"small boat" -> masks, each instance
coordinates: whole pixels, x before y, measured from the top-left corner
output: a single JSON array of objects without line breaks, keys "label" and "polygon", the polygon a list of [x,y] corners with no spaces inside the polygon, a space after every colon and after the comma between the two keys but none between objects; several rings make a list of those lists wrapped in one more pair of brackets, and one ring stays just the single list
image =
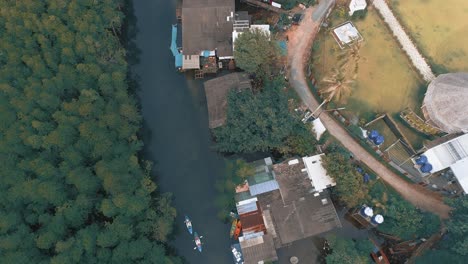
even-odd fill
[{"label": "small boat", "polygon": [[240,264],[244,263],[243,257],[241,251],[241,249],[239,244],[236,244],[231,246],[231,252],[232,252],[235,264]]},{"label": "small boat", "polygon": [[234,219],[231,226],[230,233],[230,237],[232,238],[235,232],[238,220],[236,219]]},{"label": "small boat", "polygon": [[193,234],[193,230],[191,221],[187,215],[185,215],[185,220],[184,222],[186,226],[189,233],[192,234]]},{"label": "small boat", "polygon": [[199,237],[197,232],[194,232],[194,238],[196,246],[194,249],[198,249],[199,252],[202,252],[202,248],[201,237],[200,235]]},{"label": "small boat", "polygon": [[240,234],[242,227],[241,222],[242,221],[238,220],[236,226],[236,228],[234,234],[234,239],[237,240]]}]

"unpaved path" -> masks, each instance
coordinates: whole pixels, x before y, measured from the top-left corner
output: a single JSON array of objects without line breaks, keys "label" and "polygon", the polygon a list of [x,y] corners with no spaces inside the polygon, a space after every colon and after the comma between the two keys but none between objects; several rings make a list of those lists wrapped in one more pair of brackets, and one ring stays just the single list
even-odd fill
[{"label": "unpaved path", "polygon": [[[448,218],[450,207],[443,203],[440,196],[418,185],[407,182],[377,160],[354,140],[337,121],[336,121],[326,112],[322,112],[320,119],[331,134],[347,149],[354,154],[355,158],[363,162],[385,181],[403,196],[407,200],[417,207],[429,211],[438,215],[443,218]],[[319,28],[321,18],[325,15],[323,6],[333,0],[322,0],[318,7],[306,9],[304,18],[300,25],[292,29],[288,34],[289,42],[288,49],[288,55],[290,82],[307,107],[312,111],[316,109],[319,105],[317,101],[313,96],[308,86],[304,70],[309,57],[313,41]]]},{"label": "unpaved path", "polygon": [[414,44],[408,36],[399,22],[396,18],[393,13],[384,0],[374,0],[373,4],[380,13],[391,30],[397,39],[415,67],[420,72],[423,77],[425,81],[429,82],[436,78],[430,67],[424,58],[420,53]]}]

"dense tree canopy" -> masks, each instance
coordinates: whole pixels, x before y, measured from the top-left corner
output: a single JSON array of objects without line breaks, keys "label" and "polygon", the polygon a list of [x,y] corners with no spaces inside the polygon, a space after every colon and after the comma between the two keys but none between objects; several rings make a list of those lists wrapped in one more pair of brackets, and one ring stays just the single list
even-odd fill
[{"label": "dense tree canopy", "polygon": [[263,31],[257,29],[252,31],[247,31],[239,35],[235,42],[234,51],[234,55],[236,59],[236,63],[238,67],[250,73],[254,73],[262,76],[269,75],[277,64],[280,52],[277,43],[271,40],[269,35],[268,35]]},{"label": "dense tree canopy", "polygon": [[440,221],[437,216],[427,212],[422,212],[405,200],[400,197],[392,196],[386,204],[384,213],[385,219],[384,223],[377,228],[382,232],[391,234],[405,240],[425,237],[427,238],[440,229]]},{"label": "dense tree canopy", "polygon": [[325,156],[323,159],[325,169],[330,177],[334,178],[337,184],[334,189],[340,201],[344,203],[347,207],[351,208],[359,205],[363,202],[366,197],[367,193],[367,189],[363,182],[363,178],[355,169],[348,159],[340,153],[336,152]]},{"label": "dense tree canopy", "polygon": [[135,98],[129,94],[126,80],[127,68],[125,53],[117,37],[124,15],[120,10],[124,7],[121,0],[83,1],[64,1],[2,0],[0,4],[0,153],[2,164],[0,171],[0,258],[2,263],[172,263],[178,260],[166,256],[164,243],[172,229],[172,222],[175,215],[168,196],[155,196],[156,185],[149,177],[150,166],[141,162],[136,155],[143,145],[136,135],[142,123]]},{"label": "dense tree canopy", "polygon": [[326,237],[332,250],[332,253],[326,256],[326,264],[364,264],[371,263],[370,253],[371,253],[373,249],[373,245],[368,239],[362,240],[353,240],[339,237],[333,235]]},{"label": "dense tree canopy", "polygon": [[437,249],[428,251],[425,255],[418,259],[417,263],[465,263],[468,256],[468,197],[459,197],[448,201],[448,204],[453,208],[450,219],[448,220],[446,224],[448,232],[436,246]]},{"label": "dense tree canopy", "polygon": [[288,98],[283,88],[285,83],[279,79],[266,82],[262,92],[254,94],[249,89],[241,92],[231,92],[228,97],[227,121],[223,127],[214,130],[218,150],[225,152],[248,152],[278,150],[282,153],[290,153],[303,155],[313,153],[316,142],[315,138],[308,127],[307,127],[290,113],[288,107]]},{"label": "dense tree canopy", "polygon": [[255,168],[248,163],[241,159],[235,160],[225,160],[226,166],[225,172],[221,178],[216,181],[215,187],[218,193],[215,202],[216,205],[219,209],[218,214],[218,218],[224,221],[231,219],[229,215],[230,211],[233,210],[235,211],[235,191],[236,187],[244,182],[247,177],[255,173]]}]

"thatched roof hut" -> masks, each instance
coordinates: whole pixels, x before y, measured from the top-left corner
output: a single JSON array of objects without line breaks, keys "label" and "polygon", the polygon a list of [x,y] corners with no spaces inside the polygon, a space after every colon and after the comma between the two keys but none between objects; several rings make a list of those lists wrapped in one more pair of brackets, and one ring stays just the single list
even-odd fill
[{"label": "thatched roof hut", "polygon": [[426,92],[422,107],[425,118],[431,123],[448,133],[468,132],[468,73],[450,73],[440,75],[430,83]]}]

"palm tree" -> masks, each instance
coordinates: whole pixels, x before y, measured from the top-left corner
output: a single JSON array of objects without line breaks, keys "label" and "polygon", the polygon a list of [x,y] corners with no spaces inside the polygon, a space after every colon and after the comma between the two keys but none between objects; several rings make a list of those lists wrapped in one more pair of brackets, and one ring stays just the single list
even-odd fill
[{"label": "palm tree", "polygon": [[[360,54],[361,42],[357,42],[355,45],[350,46],[338,55],[338,69],[334,69],[333,73],[328,77],[325,78],[321,81],[327,86],[321,92],[325,94],[329,94],[325,101],[331,101],[335,96],[338,100],[351,93],[351,86],[354,82],[357,77],[358,67],[358,63],[360,59]],[[353,74],[351,79],[347,79],[347,74],[352,63],[354,63],[352,74]]]},{"label": "palm tree", "polygon": [[342,69],[347,70],[349,67],[351,62],[355,63],[354,64],[353,74],[357,75],[358,69],[358,63],[360,59],[360,53],[361,43],[363,42],[358,42],[353,45],[348,46],[348,48],[343,50],[337,57],[338,59],[338,64],[340,69]]},{"label": "palm tree", "polygon": [[332,75],[323,79],[322,82],[327,86],[320,91],[324,94],[328,94],[328,97],[324,100],[331,101],[334,97],[338,100],[351,93],[351,86],[354,82],[354,78],[350,80],[347,79],[343,71],[335,69]]}]

